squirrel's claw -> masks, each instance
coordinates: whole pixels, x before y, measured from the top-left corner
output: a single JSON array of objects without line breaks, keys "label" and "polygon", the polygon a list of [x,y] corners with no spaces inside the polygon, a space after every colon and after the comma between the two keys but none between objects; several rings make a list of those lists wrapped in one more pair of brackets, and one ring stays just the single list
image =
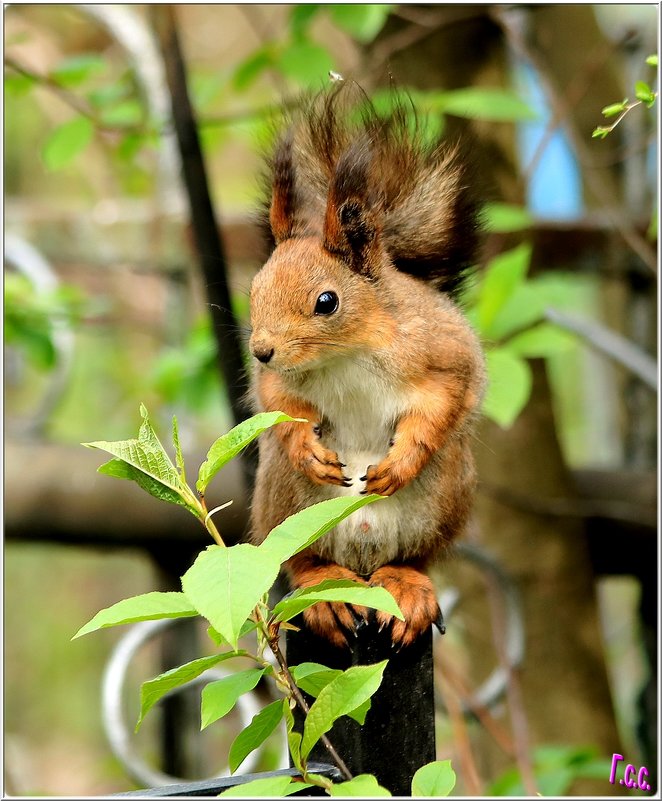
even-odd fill
[{"label": "squirrel's claw", "polygon": [[442,635],[446,633],[446,629],[443,614],[441,609],[439,606],[438,614],[436,618],[433,623],[440,633]]},{"label": "squirrel's claw", "polygon": [[393,646],[398,650],[411,644],[433,624],[438,625],[439,620],[443,628],[443,622],[433,585],[428,577],[416,569],[407,565],[386,565],[374,572],[369,582],[371,586],[382,586],[393,595],[404,617],[404,622],[382,611],[376,612],[380,632],[390,626],[390,635]]},{"label": "squirrel's claw", "polygon": [[319,485],[330,484],[346,487],[352,486],[351,479],[343,475],[342,468],[346,466],[338,460],[337,454],[323,446],[318,440],[307,440],[303,447],[304,453],[302,457],[295,461],[299,469],[314,483]]}]

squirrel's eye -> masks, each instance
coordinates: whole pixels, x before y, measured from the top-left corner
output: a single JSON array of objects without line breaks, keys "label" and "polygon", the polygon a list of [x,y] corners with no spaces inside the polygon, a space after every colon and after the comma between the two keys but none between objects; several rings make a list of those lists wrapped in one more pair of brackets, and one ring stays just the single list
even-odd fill
[{"label": "squirrel's eye", "polygon": [[315,307],[315,314],[324,315],[328,315],[333,313],[337,310],[339,301],[336,293],[331,291],[325,291],[317,299]]}]

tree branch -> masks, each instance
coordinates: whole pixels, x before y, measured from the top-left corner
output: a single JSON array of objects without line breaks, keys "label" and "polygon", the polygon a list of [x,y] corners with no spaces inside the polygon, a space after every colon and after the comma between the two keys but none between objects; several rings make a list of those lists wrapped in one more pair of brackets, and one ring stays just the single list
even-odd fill
[{"label": "tree branch", "polygon": [[551,307],[545,310],[544,315],[545,319],[564,329],[573,333],[580,337],[592,347],[604,354],[632,373],[654,392],[657,392],[657,362],[642,349],[626,338],[593,320],[574,317]]},{"label": "tree branch", "polygon": [[499,7],[490,7],[489,13],[492,18],[502,29],[510,45],[520,58],[530,63],[536,71],[552,109],[554,117],[563,122],[564,128],[577,157],[585,167],[584,177],[612,223],[623,239],[653,273],[657,275],[657,261],[655,252],[624,216],[615,209],[608,201],[611,193],[610,188],[595,169],[591,153],[571,121],[567,105],[562,95],[557,89],[542,59],[527,44],[524,38],[510,17],[512,12],[506,11]]},{"label": "tree branch", "polygon": [[63,87],[51,77],[32,70],[11,57],[4,56],[4,65],[19,74],[30,79],[40,86],[52,92],[67,105],[81,115],[90,120],[99,131],[113,133],[145,133],[146,129],[141,126],[114,126],[103,123],[93,109],[78,96]]}]

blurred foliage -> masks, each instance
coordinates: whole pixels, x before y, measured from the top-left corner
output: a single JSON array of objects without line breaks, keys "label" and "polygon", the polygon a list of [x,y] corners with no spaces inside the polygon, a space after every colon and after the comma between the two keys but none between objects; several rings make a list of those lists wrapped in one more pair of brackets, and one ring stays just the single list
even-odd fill
[{"label": "blurred foliage", "polygon": [[61,285],[50,291],[38,293],[30,279],[23,275],[7,273],[4,282],[4,330],[5,342],[23,352],[32,366],[46,370],[52,369],[57,363],[58,353],[54,337],[56,328],[64,324],[70,327],[80,322],[85,309],[85,300],[83,292],[78,286],[68,285]]},{"label": "blurred foliage", "polygon": [[[589,746],[585,747],[558,745],[548,745],[535,748],[532,752],[533,769],[540,796],[557,797],[565,796],[577,779],[595,779],[608,781],[611,769],[611,760],[599,756],[595,748]],[[518,797],[527,795],[519,770],[511,767],[489,787],[489,796],[499,796]]]},{"label": "blurred foliage", "polygon": [[[490,386],[484,412],[501,425],[510,426],[528,399],[532,379],[525,358],[556,352],[567,344],[567,339],[543,324],[522,338],[525,328],[541,321],[544,296],[538,284],[524,281],[530,249],[518,249],[493,260],[475,291],[475,307],[469,312],[481,336],[491,345],[488,355]],[[82,53],[63,58],[42,80],[60,90],[77,91],[76,107],[85,111],[50,130],[42,148],[42,160],[50,171],[65,168],[86,150],[95,135],[104,137],[113,162],[124,162],[124,173],[131,173],[143,149],[158,147],[158,124],[149,120],[130,70],[112,70],[102,55]],[[382,28],[392,7],[368,5],[334,6],[311,4],[291,8],[285,36],[254,49],[229,75],[192,72],[191,91],[200,119],[201,135],[206,149],[224,144],[223,121],[205,120],[205,111],[230,84],[239,95],[244,94],[266,72],[273,71],[295,88],[321,86],[335,66],[330,50],[314,39],[311,28],[316,18],[325,14],[343,31],[362,44],[372,41]],[[375,91],[372,101],[379,113],[387,113],[395,100],[411,110],[411,121],[429,141],[442,135],[445,114],[498,122],[514,122],[533,118],[533,112],[515,93],[501,88],[473,87],[450,91],[399,88]],[[220,385],[214,362],[215,346],[208,323],[197,321],[180,347],[166,349],[151,369],[152,384],[165,402],[181,404],[187,410],[202,411],[212,400]],[[491,230],[511,232],[529,227],[531,219],[524,209],[496,203],[487,210],[486,219]],[[257,139],[265,136],[274,117],[274,108],[259,108],[231,122],[235,133]],[[23,74],[9,74],[13,92],[22,96],[38,81]],[[516,332],[520,334],[505,342],[500,341]],[[524,294],[528,303],[519,303]],[[114,138],[107,139],[110,128]]]},{"label": "blurred foliage", "polygon": [[[28,172],[43,201],[61,203],[77,191],[89,208],[107,194],[150,199],[155,189],[156,154],[160,146],[163,121],[151,119],[134,70],[116,45],[92,53],[86,46],[59,59],[44,75],[28,74],[5,63],[6,191],[17,195]],[[100,556],[71,549],[47,558],[16,546],[6,574],[8,586],[46,588],[45,593],[23,593],[27,606],[11,612],[16,635],[7,637],[8,721],[23,721],[17,729],[41,733],[44,750],[53,742],[51,730],[66,738],[62,723],[79,734],[89,733],[90,710],[98,701],[98,674],[108,650],[91,643],[72,655],[64,622],[81,618],[82,609],[118,594],[117,580],[144,588],[146,564],[136,578],[127,569],[133,557]],[[464,303],[485,344],[491,381],[484,411],[506,428],[514,421],[529,397],[531,378],[528,358],[545,357],[567,406],[561,432],[576,462],[585,457],[578,432],[586,414],[581,395],[582,349],[575,339],[542,320],[546,305],[590,313],[596,292],[596,279],[561,273],[528,276],[531,248],[525,242],[532,219],[523,207],[490,203],[485,212],[486,227],[495,232],[521,234],[524,243],[493,258],[468,288]],[[94,438],[101,418],[106,436],[121,436],[140,396],[148,403],[180,407],[197,425],[203,412],[213,410],[214,427],[228,427],[220,406],[221,383],[215,364],[215,346],[208,317],[194,316],[176,345],[157,343],[154,334],[107,319],[102,325],[77,327],[76,360],[65,396],[57,409],[48,435],[67,441]],[[273,104],[274,84],[287,101],[302,89],[321,88],[342,57],[317,31],[320,21],[330,22],[354,43],[369,44],[381,30],[393,6],[301,4],[290,8],[285,26],[230,67],[200,66],[193,52],[190,62],[190,91],[199,119],[203,149],[210,161],[220,151],[265,140],[280,110]],[[81,294],[64,285],[50,295],[36,296],[25,279],[8,274],[5,281],[5,342],[44,372],[51,369],[57,356],[52,337],[58,325],[78,326],[86,310]],[[451,91],[404,88],[418,110],[426,138],[442,135],[446,115],[511,124],[533,119],[532,109],[514,92],[495,87],[466,87]],[[542,795],[563,794],[580,775],[608,780],[609,768],[588,749],[547,747],[535,749],[534,764]],[[226,170],[216,193],[243,199],[254,192],[245,176]],[[495,782],[490,792],[503,795],[521,793],[521,779],[512,769]],[[48,91],[64,101],[57,114],[46,113],[38,100]],[[655,94],[648,84],[635,87],[636,105],[651,105]],[[375,92],[373,101],[378,109],[387,109],[389,92]],[[84,576],[83,589],[74,596],[65,588]],[[35,705],[34,686],[50,688]],[[264,770],[277,767],[275,750]],[[657,236],[656,214],[649,235]],[[43,609],[44,596],[56,600]],[[78,690],[71,698],[72,675]],[[47,650],[44,662],[34,656]]]}]

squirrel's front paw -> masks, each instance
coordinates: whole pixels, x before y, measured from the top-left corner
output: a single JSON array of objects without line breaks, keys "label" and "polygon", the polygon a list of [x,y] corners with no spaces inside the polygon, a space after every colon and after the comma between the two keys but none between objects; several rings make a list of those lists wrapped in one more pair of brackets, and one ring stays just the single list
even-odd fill
[{"label": "squirrel's front paw", "polygon": [[411,644],[434,623],[440,626],[441,614],[433,585],[428,576],[409,566],[403,565],[385,565],[374,572],[369,582],[370,586],[381,586],[388,590],[396,601],[404,617],[403,622],[382,611],[377,611],[377,619],[380,625],[380,630],[391,624],[390,634],[394,647],[400,648]]},{"label": "squirrel's front paw", "polygon": [[367,467],[366,474],[359,480],[366,480],[366,485],[362,494],[374,493],[388,497],[404,486],[416,476],[417,472],[413,467],[408,465],[401,460],[396,461],[387,456],[381,463],[375,466],[371,465]]},{"label": "squirrel's front paw", "polygon": [[339,461],[337,454],[323,446],[318,440],[311,437],[306,437],[301,440],[290,454],[294,466],[314,483],[319,485],[331,484],[348,487],[353,483],[343,475],[342,468],[346,466]]}]

